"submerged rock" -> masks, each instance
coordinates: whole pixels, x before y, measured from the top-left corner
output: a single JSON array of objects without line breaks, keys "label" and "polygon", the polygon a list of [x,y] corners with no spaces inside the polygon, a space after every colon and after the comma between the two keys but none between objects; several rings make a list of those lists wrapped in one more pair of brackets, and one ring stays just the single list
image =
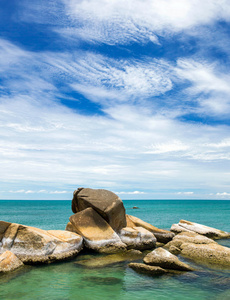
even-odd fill
[{"label": "submerged rock", "polygon": [[171,231],[178,233],[186,231],[194,232],[205,236],[209,238],[215,239],[219,239],[230,238],[230,233],[217,229],[200,224],[193,222],[182,220],[177,224],[173,224],[171,228]]},{"label": "submerged rock", "polygon": [[130,263],[128,266],[137,272],[140,273],[146,274],[154,276],[164,275],[164,274],[168,273],[167,270],[164,269],[158,266],[152,266],[141,263]]},{"label": "submerged rock", "polygon": [[109,277],[93,276],[85,276],[84,279],[85,282],[90,282],[88,283],[92,282],[93,284],[102,285],[113,285],[120,284],[122,283],[122,279],[115,277]]},{"label": "submerged rock", "polygon": [[165,269],[171,269],[181,271],[193,271],[194,269],[188,265],[180,261],[176,256],[172,254],[168,251],[162,248],[157,248],[145,256],[143,261],[144,261],[145,264],[153,266],[158,266]]},{"label": "submerged rock", "polygon": [[183,243],[181,246],[182,252],[181,250],[181,255],[182,255],[199,263],[207,265],[211,267],[213,266],[217,267],[226,268],[230,268],[230,248],[222,246],[216,243],[206,244]]},{"label": "submerged rock", "polygon": [[115,264],[120,262],[137,260],[143,258],[144,254],[140,251],[136,250],[130,250],[119,253],[103,256],[99,257],[93,257],[89,259],[85,259],[77,261],[76,264],[89,268],[100,268]]},{"label": "submerged rock", "polygon": [[160,229],[138,218],[130,215],[126,215],[127,225],[129,227],[142,227],[154,234],[157,240],[157,242],[167,243],[168,242],[175,236],[175,234],[171,232],[166,230]]},{"label": "submerged rock", "polygon": [[117,195],[110,191],[101,189],[80,188],[74,192],[72,203],[72,211],[75,213],[82,211],[90,207],[94,209],[113,229],[113,230],[118,231],[124,227],[126,227],[125,209],[122,201]]},{"label": "submerged rock", "polygon": [[24,265],[22,261],[19,259],[18,259],[16,255],[10,251],[4,251],[0,256],[0,272],[7,272],[12,271]]},{"label": "submerged rock", "polygon": [[142,250],[151,249],[155,248],[156,244],[156,239],[154,235],[149,231],[145,229],[142,227],[132,227],[134,228],[129,227],[125,227],[119,232],[119,236],[122,242],[126,244],[129,250],[130,249],[135,249]]},{"label": "submerged rock", "polygon": [[[49,232],[38,228],[22,225],[14,223],[4,224],[7,222],[0,221],[0,226],[2,238],[0,245],[0,254],[7,250],[9,250],[14,253],[17,257],[25,263],[36,263],[40,262],[42,263],[65,259],[73,256],[79,253],[83,246],[83,241],[82,237],[77,234],[66,231],[57,231],[53,230]],[[7,227],[4,232],[3,231],[3,227]]]},{"label": "submerged rock", "polygon": [[126,249],[126,246],[121,240],[117,234],[107,222],[91,207],[79,212],[75,214],[70,217],[70,221],[73,226],[74,230],[84,238],[84,242],[86,247],[95,251],[105,253],[117,252]]}]

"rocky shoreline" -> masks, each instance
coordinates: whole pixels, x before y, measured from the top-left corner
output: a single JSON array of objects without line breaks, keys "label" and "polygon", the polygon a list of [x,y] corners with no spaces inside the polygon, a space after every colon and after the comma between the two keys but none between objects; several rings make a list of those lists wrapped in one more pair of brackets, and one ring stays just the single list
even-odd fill
[{"label": "rocky shoreline", "polygon": [[[182,220],[177,224],[173,224],[170,231],[160,229],[134,216],[127,215],[122,201],[117,195],[107,190],[84,188],[80,188],[74,192],[72,203],[72,210],[74,214],[70,216],[69,221],[65,230],[46,230],[14,223],[0,221],[0,273],[12,271],[26,264],[50,263],[75,257],[84,249],[107,254],[96,261],[80,261],[81,265],[85,267],[93,266],[100,267],[121,261],[139,261],[143,259],[143,262],[132,262],[128,266],[138,272],[149,274],[153,276],[169,273],[194,271],[194,267],[190,265],[189,261],[199,265],[206,265],[210,267],[230,268],[230,249],[219,244],[214,240],[230,238],[230,233],[189,221]],[[188,259],[188,263],[181,261],[180,257]]]}]

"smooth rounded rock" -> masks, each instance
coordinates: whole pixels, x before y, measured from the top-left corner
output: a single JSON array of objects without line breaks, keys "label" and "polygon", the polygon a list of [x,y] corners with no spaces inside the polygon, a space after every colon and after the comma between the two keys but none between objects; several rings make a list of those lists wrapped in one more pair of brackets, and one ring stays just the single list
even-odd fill
[{"label": "smooth rounded rock", "polygon": [[180,246],[182,250],[180,254],[186,257],[199,263],[207,265],[210,267],[230,268],[230,248],[222,246],[216,243],[208,244],[198,244],[188,243],[184,243]]},{"label": "smooth rounded rock", "polygon": [[102,189],[80,188],[74,192],[72,203],[72,211],[75,213],[82,211],[87,208],[91,207],[114,229],[112,230],[118,231],[126,226],[125,208],[122,201],[117,195],[110,191]]},{"label": "smooth rounded rock", "polygon": [[83,238],[77,234],[66,231],[57,231],[53,230],[49,232],[38,228],[22,225],[14,223],[10,223],[10,224],[4,232],[1,242],[0,252],[2,253],[7,250],[9,250],[14,253],[17,257],[25,263],[46,263],[58,260],[66,259],[77,255],[83,246]]},{"label": "smooth rounded rock", "polygon": [[164,269],[158,266],[152,266],[141,263],[130,263],[128,266],[137,272],[140,273],[149,275],[154,276],[164,275],[164,274],[168,273],[167,270]]},{"label": "smooth rounded rock", "polygon": [[74,230],[84,238],[84,242],[86,247],[95,251],[100,252],[106,253],[117,252],[126,249],[126,246],[121,240],[117,234],[107,222],[91,207],[86,209],[75,214],[70,217],[70,221],[74,228]]},{"label": "smooth rounded rock", "polygon": [[180,261],[176,256],[172,254],[168,251],[162,248],[158,248],[148,254],[144,257],[144,263],[150,265],[155,266],[159,266],[165,269],[170,269],[182,271],[190,271],[194,270],[193,268],[186,264]]}]

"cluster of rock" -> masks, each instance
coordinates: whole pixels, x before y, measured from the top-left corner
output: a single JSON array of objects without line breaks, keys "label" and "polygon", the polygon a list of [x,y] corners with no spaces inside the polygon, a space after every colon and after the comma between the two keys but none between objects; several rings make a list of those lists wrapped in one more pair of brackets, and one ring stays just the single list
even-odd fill
[{"label": "cluster of rock", "polygon": [[75,214],[70,217],[70,221],[67,225],[66,230],[80,234],[83,238],[85,247],[99,252],[108,253],[122,251],[129,249],[143,250],[155,248],[157,242],[168,242],[173,238],[175,234],[169,231],[159,229],[133,216],[127,215],[122,200],[117,195],[109,191],[100,189],[96,190],[88,188],[80,188],[74,192],[74,196],[72,202],[72,210]]},{"label": "cluster of rock", "polygon": [[[84,248],[98,252],[111,254],[94,261],[81,260],[81,264],[85,266],[98,266],[107,265],[114,261],[135,260],[144,258],[143,263],[131,263],[129,266],[139,272],[149,273],[154,275],[183,271],[193,271],[192,267],[179,260],[175,255],[179,254],[194,261],[230,267],[230,249],[219,245],[212,239],[229,238],[230,234],[210,227],[182,220],[177,224],[172,225],[171,231],[160,229],[136,217],[126,214],[123,203],[119,197],[110,191],[85,188],[80,188],[74,192],[72,203],[73,214],[70,218],[65,230],[44,230],[19,224],[0,221],[0,272],[5,272],[16,269],[24,264],[47,263],[74,257]],[[154,250],[144,257],[142,250]]]},{"label": "cluster of rock", "polygon": [[198,263],[207,265],[213,267],[230,268],[230,248],[220,245],[213,240],[221,239],[230,238],[230,233],[226,232],[210,227],[192,222],[182,220],[177,224],[172,224],[171,230],[178,234],[169,242],[164,247],[174,254],[179,254],[194,261]]},{"label": "cluster of rock", "polygon": [[165,249],[161,247],[159,247],[146,255],[143,260],[144,263],[130,263],[129,266],[131,268],[138,272],[143,273],[147,273],[153,275],[162,275],[168,273],[174,273],[177,271],[192,271],[195,269],[194,268],[185,263],[181,261],[174,255]]}]

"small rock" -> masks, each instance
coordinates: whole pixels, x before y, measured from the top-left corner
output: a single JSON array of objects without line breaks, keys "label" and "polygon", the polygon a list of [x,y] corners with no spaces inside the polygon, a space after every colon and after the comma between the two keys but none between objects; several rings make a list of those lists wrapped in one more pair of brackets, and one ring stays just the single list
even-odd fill
[{"label": "small rock", "polygon": [[181,271],[193,271],[194,269],[188,265],[180,261],[176,256],[172,254],[168,251],[162,248],[158,248],[147,254],[144,258],[144,263],[150,265],[155,266],[159,266],[165,269],[171,269]]},{"label": "small rock", "polygon": [[166,271],[168,270],[165,270],[162,268],[158,266],[152,266],[141,263],[130,263],[128,266],[134,270],[139,273],[142,273],[154,276],[163,275],[169,272]]}]

